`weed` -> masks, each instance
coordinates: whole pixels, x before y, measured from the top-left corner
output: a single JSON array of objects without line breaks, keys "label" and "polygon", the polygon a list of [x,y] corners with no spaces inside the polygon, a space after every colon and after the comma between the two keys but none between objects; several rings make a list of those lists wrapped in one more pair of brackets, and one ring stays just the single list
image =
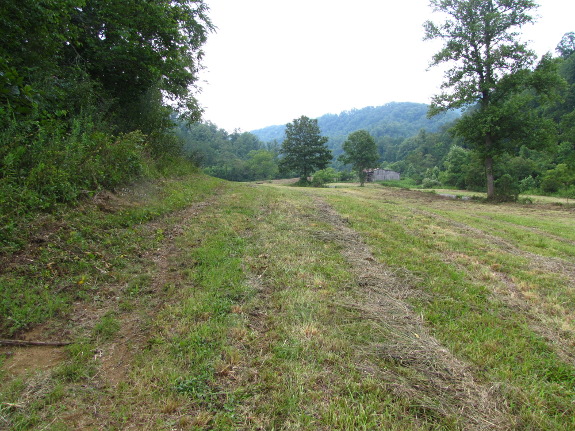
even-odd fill
[{"label": "weed", "polygon": [[102,317],[99,322],[95,325],[93,330],[95,337],[101,341],[107,341],[120,330],[120,322],[116,318],[114,312],[109,312]]}]

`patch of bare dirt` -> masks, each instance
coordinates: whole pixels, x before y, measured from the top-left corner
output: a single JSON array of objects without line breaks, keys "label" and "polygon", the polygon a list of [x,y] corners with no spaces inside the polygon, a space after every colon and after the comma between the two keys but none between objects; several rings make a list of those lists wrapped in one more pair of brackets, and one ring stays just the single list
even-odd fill
[{"label": "patch of bare dirt", "polygon": [[0,349],[0,354],[8,357],[3,368],[8,375],[15,377],[37,371],[48,371],[65,359],[65,354],[62,348],[45,346],[33,346],[29,347],[16,347],[10,348],[4,347]]},{"label": "patch of bare dirt", "polygon": [[[176,244],[176,238],[184,233],[187,225],[193,223],[194,217],[218,200],[219,193],[217,192],[205,201],[197,203],[147,224],[143,228],[151,233],[162,230],[163,240],[159,247],[143,254],[141,258],[153,269],[150,285],[142,295],[146,300],[130,311],[124,311],[119,308],[119,301],[124,293],[125,284],[110,285],[102,286],[100,300],[92,302],[79,301],[74,304],[63,328],[61,321],[53,325],[47,323],[18,335],[20,339],[38,341],[71,340],[80,335],[88,335],[103,315],[113,311],[120,328],[111,342],[104,343],[94,352],[94,356],[99,362],[99,370],[93,384],[101,388],[112,387],[126,380],[133,365],[133,357],[140,352],[148,338],[148,328],[147,324],[154,315],[161,310],[167,300],[163,292],[164,287],[169,284],[177,285],[181,280],[180,271],[173,267],[175,258],[181,252]],[[63,347],[32,346],[30,347],[0,347],[0,354],[5,357],[3,368],[9,376],[15,377],[33,371],[44,371],[44,375],[49,375],[49,371],[67,358]],[[115,212],[137,204],[133,194],[126,191],[119,194],[104,192],[97,195],[91,204],[97,205],[102,211]],[[10,260],[15,266],[21,259],[31,259],[35,252],[33,243]],[[57,227],[50,223],[41,229],[41,237],[47,241],[52,234],[65,226]],[[77,411],[75,415],[89,421],[90,413]],[[60,333],[54,333],[54,327],[60,327]],[[141,304],[145,309],[138,308]],[[145,186],[141,192],[145,193]]]},{"label": "patch of bare dirt", "polygon": [[[466,419],[463,425],[466,430],[495,430],[511,429],[506,416],[507,407],[497,387],[486,386],[475,379],[471,367],[456,357],[430,334],[421,318],[403,299],[416,293],[411,291],[405,278],[396,276],[386,266],[375,259],[369,248],[360,237],[333,208],[323,201],[317,201],[316,205],[321,212],[322,218],[334,226],[334,232],[323,232],[342,246],[342,253],[348,262],[360,285],[359,296],[353,303],[341,304],[359,311],[364,319],[371,319],[389,334],[389,341],[384,344],[370,346],[364,357],[363,367],[365,372],[379,376],[391,387],[397,396],[419,401],[422,409],[428,409],[444,416],[462,416]],[[394,365],[408,368],[412,371],[410,376],[399,374],[396,367],[382,369],[370,363],[367,359],[373,352]],[[362,352],[358,352],[361,361]]]},{"label": "patch of bare dirt", "polygon": [[[63,361],[65,357],[64,347],[58,346],[44,346],[40,345],[20,346],[11,346],[8,345],[0,347],[0,356],[4,356],[3,370],[11,377],[16,377],[38,371],[48,371]],[[47,325],[40,325],[22,336],[21,341],[44,342],[51,342],[60,338],[52,334],[46,329]]]},{"label": "patch of bare dirt", "polygon": [[179,255],[181,251],[176,244],[176,239],[184,233],[187,225],[193,223],[194,218],[217,199],[217,194],[206,201],[197,203],[169,216],[181,221],[174,224],[168,224],[163,220],[159,220],[148,223],[146,228],[152,232],[162,230],[164,238],[161,246],[148,252],[143,256],[144,260],[150,262],[154,269],[151,284],[145,295],[148,301],[145,313],[140,309],[129,312],[124,312],[119,315],[120,329],[112,342],[107,344],[99,353],[101,363],[100,372],[100,377],[105,386],[115,386],[126,379],[133,364],[132,358],[140,351],[147,341],[148,337],[147,323],[153,315],[160,311],[168,299],[162,293],[165,286],[170,285],[176,286],[183,281],[181,272],[173,268],[175,257]]}]

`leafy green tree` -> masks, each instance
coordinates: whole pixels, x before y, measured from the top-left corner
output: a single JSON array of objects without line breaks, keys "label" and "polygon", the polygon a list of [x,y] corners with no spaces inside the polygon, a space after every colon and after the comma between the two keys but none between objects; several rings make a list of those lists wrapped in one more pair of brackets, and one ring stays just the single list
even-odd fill
[{"label": "leafy green tree", "polygon": [[81,61],[92,78],[100,83],[108,94],[115,99],[124,112],[119,115],[138,115],[131,109],[131,103],[145,96],[151,88],[156,88],[175,103],[181,111],[185,111],[194,119],[198,119],[201,111],[193,94],[203,52],[201,48],[213,26],[207,15],[208,7],[202,0],[155,0],[151,1],[131,0],[85,0],[85,4],[76,10],[74,21],[78,23],[78,36],[66,50],[72,61]]},{"label": "leafy green tree", "polygon": [[31,72],[48,74],[53,73],[62,57],[63,47],[66,42],[70,42],[76,33],[71,23],[73,15],[83,4],[84,0],[23,0],[19,1],[7,0],[0,0],[0,53],[0,57],[7,61],[11,66],[17,68],[22,75],[27,75]]},{"label": "leafy green tree", "polygon": [[242,132],[236,131],[230,135],[230,142],[233,149],[235,155],[243,159],[247,158],[252,151],[259,150],[262,144],[256,136],[248,132]]},{"label": "leafy green tree", "polygon": [[533,108],[533,93],[525,90],[531,89],[543,94],[559,82],[553,64],[547,56],[532,74],[529,68],[534,64],[535,54],[526,45],[518,40],[516,30],[534,21],[531,12],[538,6],[531,0],[430,0],[431,7],[447,15],[446,21],[439,25],[429,21],[424,24],[426,40],[439,39],[446,41],[444,47],[432,57],[432,65],[447,63],[454,64],[445,74],[444,91],[433,98],[430,115],[452,109],[470,107],[467,114],[457,123],[455,131],[467,141],[480,155],[484,164],[488,198],[493,199],[495,195],[494,160],[499,155],[508,151],[524,138],[546,143],[551,128],[549,122],[539,122],[540,118]]},{"label": "leafy green tree", "polygon": [[299,119],[294,119],[293,122],[286,125],[285,138],[282,144],[280,152],[283,156],[280,162],[280,168],[284,171],[292,171],[299,175],[302,181],[307,181],[307,178],[317,170],[323,169],[328,165],[332,158],[331,152],[326,145],[328,138],[321,136],[317,120],[302,116]]},{"label": "leafy green tree", "polygon": [[201,114],[194,97],[202,53],[201,46],[213,28],[207,16],[208,7],[203,0],[20,0],[0,0],[0,219],[5,220],[4,226],[35,210],[52,208],[57,202],[70,202],[89,191],[116,186],[152,170],[146,168],[164,168],[180,154],[182,145],[172,133],[174,106],[193,119]]},{"label": "leafy green tree", "polygon": [[559,44],[557,45],[556,50],[562,57],[566,58],[570,56],[575,53],[575,32],[570,32],[565,34]]},{"label": "leafy green tree", "polygon": [[379,159],[376,143],[372,136],[366,130],[360,130],[350,134],[347,139],[343,144],[343,149],[345,153],[340,156],[339,160],[346,164],[351,164],[353,169],[358,175],[360,182],[360,186],[364,186],[366,178],[366,170],[374,167]]},{"label": "leafy green tree", "polygon": [[264,149],[252,150],[248,155],[247,166],[253,180],[267,180],[275,178],[279,171],[277,162],[274,153]]},{"label": "leafy green tree", "polygon": [[317,187],[322,187],[328,183],[332,183],[336,182],[340,177],[340,175],[334,168],[330,167],[325,169],[320,170],[314,173],[312,181],[312,186]]}]

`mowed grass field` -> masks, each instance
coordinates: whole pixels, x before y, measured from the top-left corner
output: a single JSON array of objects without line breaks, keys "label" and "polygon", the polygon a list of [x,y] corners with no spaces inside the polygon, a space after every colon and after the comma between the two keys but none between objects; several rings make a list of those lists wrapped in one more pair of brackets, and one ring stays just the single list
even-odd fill
[{"label": "mowed grass field", "polygon": [[66,346],[0,347],[0,429],[27,430],[499,430],[575,430],[575,212],[566,206],[495,204],[445,199],[433,194],[374,186],[315,189],[272,184],[235,184],[194,175],[101,197],[71,213],[46,216],[30,227],[29,244],[1,256],[0,290],[3,338],[71,342]]}]

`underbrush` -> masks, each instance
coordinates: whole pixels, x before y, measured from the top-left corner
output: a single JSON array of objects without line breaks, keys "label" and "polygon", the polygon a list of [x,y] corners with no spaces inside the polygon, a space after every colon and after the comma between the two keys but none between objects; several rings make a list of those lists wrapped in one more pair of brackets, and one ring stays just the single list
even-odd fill
[{"label": "underbrush", "polygon": [[195,168],[178,156],[178,145],[168,133],[147,136],[139,131],[116,135],[106,129],[106,125],[90,116],[68,118],[65,110],[50,116],[40,113],[28,119],[10,118],[0,110],[0,124],[2,128],[0,135],[0,253],[20,248],[27,239],[23,231],[27,223],[40,213],[53,212],[61,205],[73,204],[102,190],[112,190],[142,178],[159,178],[164,172],[170,175],[188,173]]}]

